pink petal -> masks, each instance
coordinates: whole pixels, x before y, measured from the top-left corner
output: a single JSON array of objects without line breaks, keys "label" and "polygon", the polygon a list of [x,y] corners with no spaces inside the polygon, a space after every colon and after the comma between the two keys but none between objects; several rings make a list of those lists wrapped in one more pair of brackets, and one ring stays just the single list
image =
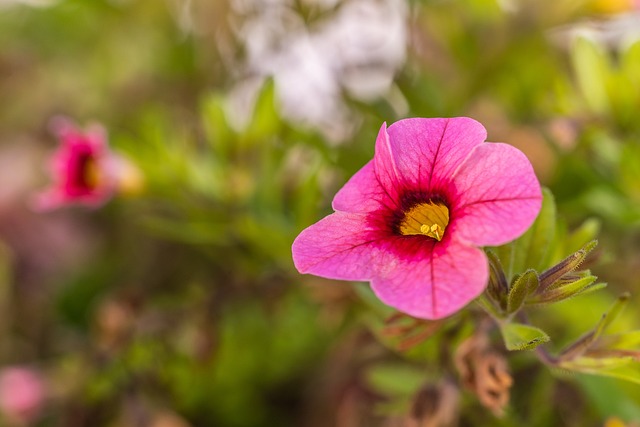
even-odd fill
[{"label": "pink petal", "polygon": [[386,195],[388,200],[394,204],[398,201],[400,192],[402,191],[402,179],[397,168],[395,154],[387,130],[386,123],[383,123],[376,140],[375,153],[373,161],[375,174],[376,179]]},{"label": "pink petal", "polygon": [[371,285],[377,296],[386,304],[415,317],[430,319],[438,319],[453,314],[481,294],[488,282],[488,266],[486,257],[480,249],[467,246],[454,240],[448,240],[436,245],[424,245],[416,251],[415,242],[425,242],[419,237],[414,238],[398,238],[395,243],[399,256],[392,265],[372,280]]},{"label": "pink petal", "polygon": [[326,217],[302,231],[293,243],[292,252],[294,264],[300,273],[308,273],[331,279],[348,280],[368,280],[373,276],[372,272],[376,265],[380,264],[381,251],[376,248],[376,242],[383,238],[383,233],[369,223],[367,215],[337,212]]},{"label": "pink petal", "polygon": [[51,120],[49,126],[53,133],[57,136],[60,141],[60,146],[59,150],[63,154],[79,149],[90,150],[94,155],[99,156],[107,149],[107,131],[101,124],[94,122],[90,123],[84,130],[80,128],[69,118],[62,116],[57,116]]},{"label": "pink petal", "polygon": [[540,211],[542,199],[541,188],[531,164],[523,153],[510,145],[499,143],[487,143],[476,147],[466,160],[455,173],[454,180],[456,199],[453,203],[451,231],[458,237],[478,246],[499,245],[506,243],[520,236],[530,227]]},{"label": "pink petal", "polygon": [[[480,123],[472,119],[464,117],[457,118],[442,118],[428,119],[416,118],[401,120],[391,125],[388,129],[388,152],[378,149],[379,141],[376,146],[376,171],[379,176],[383,174],[381,168],[385,169],[384,173],[388,175],[395,173],[399,181],[409,188],[429,192],[441,190],[449,184],[451,176],[472,150],[486,139],[486,130]],[[387,182],[397,186],[391,179],[381,180],[381,185],[389,189]]]},{"label": "pink petal", "polygon": [[375,211],[384,206],[392,206],[395,202],[391,201],[379,183],[374,171],[373,161],[370,161],[354,175],[351,178],[338,192],[333,199],[332,206],[334,210],[339,211],[358,213],[363,213]]}]

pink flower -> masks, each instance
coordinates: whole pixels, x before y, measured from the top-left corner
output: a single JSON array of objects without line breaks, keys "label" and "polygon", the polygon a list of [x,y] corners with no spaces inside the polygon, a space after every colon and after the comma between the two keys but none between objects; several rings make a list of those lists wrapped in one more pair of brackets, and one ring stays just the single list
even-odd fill
[{"label": "pink flower", "polygon": [[64,119],[59,119],[53,122],[53,128],[60,141],[60,146],[53,156],[50,165],[53,183],[50,188],[38,196],[35,202],[35,207],[40,210],[50,210],[64,205],[79,204],[91,207],[99,207],[112,197],[116,187],[116,181],[115,172],[118,166],[117,157],[108,149],[106,132],[102,126],[95,124],[90,126],[84,131],[80,130],[72,123]]},{"label": "pink flower", "polygon": [[293,243],[292,249],[294,264],[299,271],[333,279],[361,281],[370,281],[373,291],[385,304],[416,317],[434,319],[445,317],[457,311],[482,293],[488,281],[488,264],[486,256],[479,246],[501,245],[518,237],[530,227],[541,207],[541,188],[530,163],[524,154],[512,146],[500,143],[485,143],[486,129],[473,119],[463,117],[447,119],[405,119],[387,127],[384,123],[377,138],[374,158],[352,177],[334,197],[333,206],[335,212],[304,230]]},{"label": "pink flower", "polygon": [[44,403],[45,395],[45,387],[42,378],[37,373],[30,369],[21,367],[9,367],[3,369],[0,373],[0,411],[11,424],[22,425],[26,424],[38,417]]}]

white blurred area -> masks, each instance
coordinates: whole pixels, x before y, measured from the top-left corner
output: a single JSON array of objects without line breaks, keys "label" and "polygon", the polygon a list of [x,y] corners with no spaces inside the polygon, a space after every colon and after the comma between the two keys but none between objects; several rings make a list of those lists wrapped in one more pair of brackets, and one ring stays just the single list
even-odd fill
[{"label": "white blurred area", "polygon": [[[293,0],[233,0],[231,6],[239,21],[233,28],[237,38],[243,45],[246,53],[235,92],[241,102],[257,90],[266,77],[273,77],[282,114],[289,119],[319,129],[332,140],[338,141],[347,137],[354,126],[354,118],[344,101],[343,93],[360,100],[370,100],[385,95],[390,89],[395,74],[405,61],[407,40],[407,5],[405,0],[301,0],[303,7],[295,9]],[[305,16],[299,11],[305,6],[312,12]],[[241,116],[236,108],[236,117]]]},{"label": "white blurred area", "polygon": [[616,49],[620,47],[625,48],[640,39],[640,0],[633,8],[628,11],[610,16],[605,16],[598,19],[593,19],[584,20],[553,29],[549,34],[552,40],[558,45],[566,48],[570,47],[574,40],[579,37],[584,37],[595,41],[602,45],[612,49]]}]

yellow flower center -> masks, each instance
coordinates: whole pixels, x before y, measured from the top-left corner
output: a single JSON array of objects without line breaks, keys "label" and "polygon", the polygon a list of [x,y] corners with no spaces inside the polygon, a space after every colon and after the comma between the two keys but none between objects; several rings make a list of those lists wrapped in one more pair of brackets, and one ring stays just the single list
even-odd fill
[{"label": "yellow flower center", "polygon": [[436,203],[430,201],[425,203],[421,203],[416,205],[406,212],[404,217],[400,224],[399,228],[401,235],[425,235],[439,241],[443,239],[444,233],[449,222],[449,210],[443,203]]},{"label": "yellow flower center", "polygon": [[75,185],[85,189],[95,189],[100,183],[101,178],[100,169],[96,160],[93,156],[87,153],[82,153],[77,160],[78,163],[77,168],[73,173],[75,175],[71,178]]},{"label": "yellow flower center", "polygon": [[100,181],[100,171],[96,162],[93,158],[89,158],[84,165],[84,182],[88,188],[93,188],[97,187]]}]

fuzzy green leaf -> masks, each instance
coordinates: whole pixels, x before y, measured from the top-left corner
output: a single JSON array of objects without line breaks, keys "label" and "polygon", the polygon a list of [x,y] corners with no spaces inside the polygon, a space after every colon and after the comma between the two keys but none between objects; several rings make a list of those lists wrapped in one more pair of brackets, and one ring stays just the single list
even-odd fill
[{"label": "fuzzy green leaf", "polygon": [[512,285],[508,295],[507,308],[507,313],[514,313],[522,306],[528,296],[533,294],[537,289],[539,285],[538,275],[535,270],[530,269],[515,279],[513,285]]},{"label": "fuzzy green leaf", "polygon": [[500,327],[506,348],[511,351],[524,350],[529,350],[533,349],[539,345],[549,341],[549,337],[545,332],[538,328],[528,325],[516,323],[503,323]]}]

